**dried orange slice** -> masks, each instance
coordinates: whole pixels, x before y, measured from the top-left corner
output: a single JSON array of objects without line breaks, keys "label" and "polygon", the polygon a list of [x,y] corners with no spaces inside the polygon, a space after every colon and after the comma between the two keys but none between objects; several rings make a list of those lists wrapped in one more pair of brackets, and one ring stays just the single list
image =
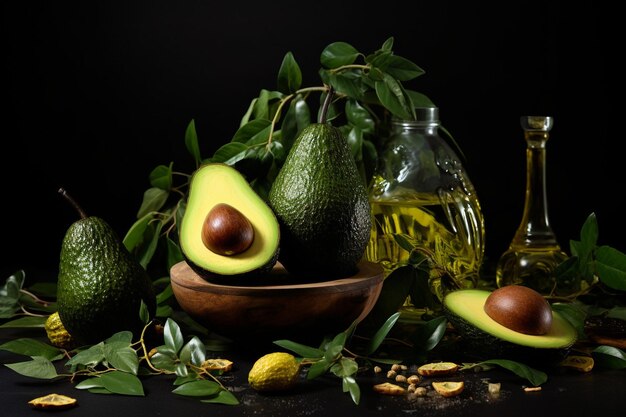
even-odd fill
[{"label": "dried orange slice", "polygon": [[425,376],[436,376],[449,375],[455,373],[459,369],[459,365],[455,363],[451,362],[434,362],[432,363],[428,363],[421,366],[417,370],[420,375]]},{"label": "dried orange slice", "polygon": [[442,382],[432,382],[432,385],[436,392],[445,397],[450,397],[455,396],[463,392],[464,388],[464,381],[444,381]]},{"label": "dried orange slice", "polygon": [[53,393],[45,396],[36,398],[28,402],[31,407],[39,409],[56,409],[54,410],[70,408],[76,405],[77,401],[76,399],[63,395]]},{"label": "dried orange slice", "polygon": [[589,372],[593,369],[594,365],[594,361],[591,356],[575,355],[568,355],[564,360],[559,363],[559,366],[565,367],[577,370],[581,372]]}]

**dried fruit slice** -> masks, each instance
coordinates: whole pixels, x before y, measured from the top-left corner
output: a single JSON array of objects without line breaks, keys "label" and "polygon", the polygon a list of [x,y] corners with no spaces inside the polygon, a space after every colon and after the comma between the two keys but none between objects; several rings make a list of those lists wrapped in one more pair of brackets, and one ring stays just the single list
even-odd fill
[{"label": "dried fruit slice", "polygon": [[418,368],[418,373],[423,376],[436,376],[449,375],[455,373],[459,369],[459,365],[455,363],[451,362],[435,362],[433,363],[428,363],[423,365]]},{"label": "dried fruit slice", "polygon": [[378,393],[389,395],[403,395],[407,392],[405,388],[395,384],[387,382],[383,383],[377,384],[373,386],[373,390]]},{"label": "dried fruit slice", "polygon": [[461,393],[464,389],[464,381],[444,381],[442,382],[432,382],[432,385],[436,392],[445,397],[450,397],[455,396]]},{"label": "dried fruit slice", "polygon": [[36,398],[28,402],[31,407],[39,409],[53,409],[57,410],[70,408],[76,405],[77,401],[76,399],[63,395],[53,393],[45,396]]},{"label": "dried fruit slice", "polygon": [[226,359],[218,358],[216,359],[207,359],[202,363],[201,368],[207,371],[218,370],[223,372],[227,372],[232,370],[233,362]]},{"label": "dried fruit slice", "polygon": [[581,372],[589,372],[593,369],[594,365],[594,361],[591,356],[575,355],[568,355],[564,360],[559,363],[559,366],[570,368],[577,370]]}]

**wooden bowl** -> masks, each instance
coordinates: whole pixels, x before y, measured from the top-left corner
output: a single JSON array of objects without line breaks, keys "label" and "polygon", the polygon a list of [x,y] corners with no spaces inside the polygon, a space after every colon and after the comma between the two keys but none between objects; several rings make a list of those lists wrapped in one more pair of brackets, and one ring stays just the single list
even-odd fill
[{"label": "wooden bowl", "polygon": [[374,306],[381,292],[383,281],[383,270],[377,263],[364,261],[358,264],[358,273],[350,277],[325,281],[299,283],[278,263],[269,275],[268,280],[272,285],[223,285],[206,281],[197,274],[183,261],[174,265],[170,271],[172,289],[178,303],[187,314],[210,331],[234,340],[270,341],[280,339],[322,341],[322,337],[329,334],[334,335],[345,330],[355,321],[364,319]]}]

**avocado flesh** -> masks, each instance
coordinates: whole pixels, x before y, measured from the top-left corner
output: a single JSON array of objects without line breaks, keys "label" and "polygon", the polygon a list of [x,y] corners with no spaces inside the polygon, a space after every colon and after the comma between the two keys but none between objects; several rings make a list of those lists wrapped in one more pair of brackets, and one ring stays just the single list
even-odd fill
[{"label": "avocado flesh", "polygon": [[369,238],[371,221],[369,203],[364,185],[359,174],[349,146],[341,131],[329,124],[323,123],[313,123],[304,128],[295,141],[269,192],[268,200],[279,221],[281,229],[281,251],[279,260],[289,272],[295,275],[319,279],[352,275],[356,270],[356,265],[362,258]]},{"label": "avocado flesh", "polygon": [[564,318],[558,312],[553,311],[553,322],[549,331],[543,335],[530,335],[514,331],[499,324],[486,314],[483,307],[490,292],[476,289],[454,291],[446,295],[443,302],[444,312],[451,323],[468,343],[477,356],[492,355],[516,357],[522,360],[556,361],[565,356],[571,346],[576,342],[577,336],[576,329]]},{"label": "avocado flesh", "polygon": [[[179,234],[181,250],[191,268],[197,273],[207,279],[218,279],[224,276],[240,276],[254,272],[262,272],[270,270],[277,261],[280,234],[278,222],[270,207],[257,194],[242,175],[234,168],[228,165],[219,163],[210,163],[199,168],[191,177],[189,195]],[[203,224],[208,213],[219,203],[225,203],[237,209],[249,220],[254,230],[254,239],[250,247],[243,252],[233,255],[220,255],[207,248],[202,240]]]},{"label": "avocado flesh", "polygon": [[152,318],[155,314],[156,300],[152,282],[144,269],[123,244],[114,231],[103,219],[92,216],[77,221],[69,227],[63,239],[60,258],[57,293],[57,305],[60,319],[73,338],[82,343],[97,343],[116,332],[126,330],[137,332],[141,330],[142,324],[139,318],[140,305],[143,299]]}]

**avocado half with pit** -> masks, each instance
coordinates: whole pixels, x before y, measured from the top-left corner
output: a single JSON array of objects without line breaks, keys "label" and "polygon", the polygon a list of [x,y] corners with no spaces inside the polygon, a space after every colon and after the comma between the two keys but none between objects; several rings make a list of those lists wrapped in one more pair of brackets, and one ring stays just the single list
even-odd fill
[{"label": "avocado half with pit", "polygon": [[[532,323],[533,314],[526,314],[525,323],[517,330],[512,329],[509,323],[518,312],[525,310],[527,306],[523,298],[502,301],[504,308],[497,321],[493,318],[498,316],[488,314],[489,308],[485,308],[491,295],[505,287],[492,291],[473,289],[457,290],[446,295],[443,301],[444,312],[449,321],[458,332],[467,346],[464,350],[467,355],[483,359],[507,359],[538,363],[555,363],[564,358],[577,339],[577,330],[545,301],[550,317],[546,320],[545,314],[540,311],[537,312],[536,323]],[[527,287],[515,288],[525,292],[531,292]]]},{"label": "avocado half with pit", "polygon": [[280,234],[278,221],[270,207],[266,203],[253,189],[242,174],[233,167],[222,163],[210,163],[202,166],[195,171],[191,178],[186,208],[179,231],[179,240],[182,253],[190,267],[199,275],[209,281],[226,281],[255,276],[270,271],[278,260]]}]

